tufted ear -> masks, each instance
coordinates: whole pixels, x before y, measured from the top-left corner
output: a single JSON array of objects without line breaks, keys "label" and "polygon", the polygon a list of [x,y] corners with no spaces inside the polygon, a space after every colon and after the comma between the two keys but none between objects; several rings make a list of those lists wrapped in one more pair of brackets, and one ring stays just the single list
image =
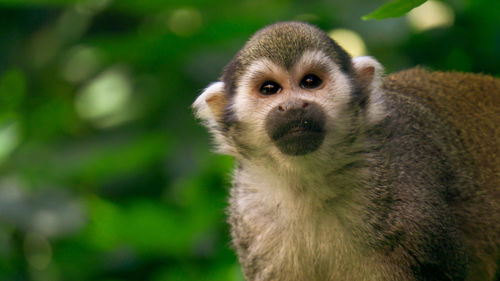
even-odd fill
[{"label": "tufted ear", "polygon": [[224,132],[222,122],[223,115],[228,101],[226,97],[224,83],[222,82],[216,82],[209,85],[200,95],[193,104],[192,107],[197,118],[201,119],[212,135],[216,150],[220,153],[234,156],[237,155],[235,148],[231,143],[231,141]]},{"label": "tufted ear", "polygon": [[225,107],[227,103],[223,82],[216,82],[209,85],[200,95],[195,101],[192,106],[194,110],[196,116],[205,122],[207,126],[215,126],[221,119]]},{"label": "tufted ear", "polygon": [[357,57],[352,60],[354,68],[362,88],[366,90],[371,91],[377,90],[381,87],[382,83],[382,78],[383,68],[381,64],[377,60],[372,57],[366,56],[360,56],[362,57]]},{"label": "tufted ear", "polygon": [[367,113],[368,123],[375,124],[384,119],[387,115],[387,111],[385,105],[382,86],[383,84],[382,75],[384,70],[382,65],[375,59],[367,56],[357,57],[353,59],[353,64],[357,77],[362,89],[367,95],[368,101],[366,111]]}]

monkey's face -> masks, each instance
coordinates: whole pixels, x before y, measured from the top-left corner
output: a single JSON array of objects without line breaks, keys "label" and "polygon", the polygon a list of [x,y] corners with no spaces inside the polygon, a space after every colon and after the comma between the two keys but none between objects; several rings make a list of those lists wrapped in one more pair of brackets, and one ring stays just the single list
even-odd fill
[{"label": "monkey's face", "polygon": [[359,115],[359,102],[360,92],[370,97],[367,101],[365,115],[377,115],[375,92],[380,88],[382,67],[376,60],[366,57],[351,59],[347,53],[323,32],[309,25],[301,23],[282,23],[265,28],[254,35],[245,46],[226,67],[221,81],[211,85],[198,97],[193,106],[197,115],[211,131],[220,152],[240,158],[255,159],[274,159],[279,163],[286,163],[298,159],[310,158],[316,160],[320,157],[330,160],[333,154],[343,150],[342,145],[351,145],[349,136],[361,123],[356,119]]},{"label": "monkey's face", "polygon": [[244,131],[241,141],[247,145],[268,153],[275,153],[275,148],[283,154],[291,156],[305,155],[317,151],[325,142],[325,138],[331,137],[335,130],[338,135],[339,124],[345,123],[344,117],[352,92],[349,79],[327,55],[320,51],[306,51],[288,70],[266,58],[258,60],[251,64],[238,82],[231,108]]}]

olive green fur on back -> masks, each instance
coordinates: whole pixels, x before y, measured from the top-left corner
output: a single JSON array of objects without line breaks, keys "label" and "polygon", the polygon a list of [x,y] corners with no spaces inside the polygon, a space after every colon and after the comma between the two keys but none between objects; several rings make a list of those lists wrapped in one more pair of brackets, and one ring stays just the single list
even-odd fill
[{"label": "olive green fur on back", "polygon": [[[490,190],[496,190],[497,196],[499,195],[500,184],[498,176],[500,172],[500,157],[499,153],[500,143],[500,80],[489,76],[479,74],[443,72],[429,72],[420,68],[415,68],[410,70],[402,71],[385,77],[385,86],[388,91],[417,98],[422,103],[429,107],[444,121],[452,126],[463,142],[465,148],[473,159],[480,185],[486,184],[491,186]],[[497,175],[496,181],[493,180],[493,175]]]},{"label": "olive green fur on back", "polygon": [[[447,152],[452,156],[462,160],[456,164],[470,171],[470,179],[464,178],[464,183],[450,189],[457,189],[457,198],[452,198],[450,202],[450,209],[459,223],[458,227],[463,234],[465,246],[472,255],[468,257],[469,270],[467,280],[488,280],[489,276],[494,276],[498,268],[500,241],[491,237],[497,237],[500,232],[500,206],[498,202],[500,195],[500,124],[500,80],[493,77],[479,74],[444,72],[429,72],[421,68],[415,68],[389,75],[385,78],[384,85],[387,97],[392,95],[414,101],[414,107],[428,108],[437,117],[436,121],[448,129],[441,131],[441,136],[429,136],[434,138],[446,135],[451,136],[453,145],[457,150]],[[458,166],[452,169],[456,170]]]}]

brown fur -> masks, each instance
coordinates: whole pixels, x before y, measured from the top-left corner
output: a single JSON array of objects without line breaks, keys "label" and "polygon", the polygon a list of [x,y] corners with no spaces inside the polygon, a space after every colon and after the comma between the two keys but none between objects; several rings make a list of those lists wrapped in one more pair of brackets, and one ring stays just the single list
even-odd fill
[{"label": "brown fur", "polygon": [[500,167],[500,80],[486,75],[460,73],[428,72],[420,68],[417,68],[389,75],[385,80],[386,90],[407,96],[430,108],[450,130],[455,131],[461,144],[472,165],[474,185],[471,190],[464,191],[463,198],[457,198],[454,206],[461,221],[460,229],[464,234],[466,245],[474,255],[470,257],[471,271],[469,275],[469,280],[487,280],[496,273],[499,256],[499,246],[498,236],[500,232]]}]

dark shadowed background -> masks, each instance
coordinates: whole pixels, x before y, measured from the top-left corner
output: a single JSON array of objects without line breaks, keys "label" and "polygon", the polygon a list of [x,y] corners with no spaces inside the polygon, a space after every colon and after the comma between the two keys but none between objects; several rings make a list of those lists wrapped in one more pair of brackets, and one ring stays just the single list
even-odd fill
[{"label": "dark shadowed background", "polygon": [[212,154],[208,133],[193,118],[190,105],[205,86],[217,79],[223,67],[254,31],[266,25],[283,20],[301,20],[316,24],[346,46],[353,55],[366,54],[374,56],[391,72],[418,65],[437,70],[458,70],[500,75],[500,1],[478,0],[455,0],[427,3],[402,18],[363,22],[360,18],[382,5],[386,1],[360,0],[269,1],[265,0],[186,0],[97,0],[81,1],[59,0],[0,0],[0,280],[48,280],[206,280],[229,281],[243,280],[234,254],[231,249],[224,212],[232,162],[231,158]]}]

